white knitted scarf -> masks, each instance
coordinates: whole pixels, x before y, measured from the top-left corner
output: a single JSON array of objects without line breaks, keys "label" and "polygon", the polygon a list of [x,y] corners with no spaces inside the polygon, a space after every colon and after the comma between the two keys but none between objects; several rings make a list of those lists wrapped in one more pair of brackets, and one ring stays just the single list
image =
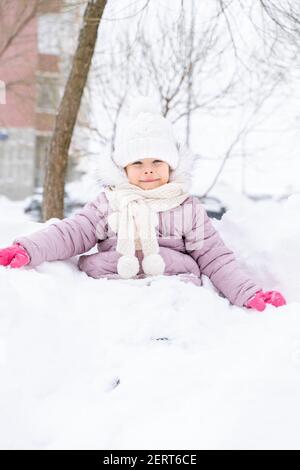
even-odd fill
[{"label": "white knitted scarf", "polygon": [[111,228],[117,235],[117,243],[116,250],[123,255],[119,258],[117,267],[118,273],[122,278],[130,278],[136,275],[139,271],[139,261],[135,254],[135,250],[142,249],[144,256],[142,263],[142,267],[145,274],[152,275],[164,274],[165,264],[163,259],[159,254],[159,246],[155,228],[158,224],[159,220],[157,212],[166,211],[176,207],[189,197],[189,193],[186,190],[186,183],[179,181],[173,181],[153,189],[145,190],[128,182],[121,183],[115,186],[109,186],[104,190],[110,205],[112,212],[108,217],[108,222]]}]

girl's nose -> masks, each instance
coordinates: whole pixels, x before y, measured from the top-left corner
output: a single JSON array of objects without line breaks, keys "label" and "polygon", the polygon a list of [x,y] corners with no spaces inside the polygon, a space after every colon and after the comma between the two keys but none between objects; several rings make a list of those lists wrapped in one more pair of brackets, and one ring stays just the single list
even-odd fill
[{"label": "girl's nose", "polygon": [[153,170],[151,169],[145,169],[144,172],[145,174],[152,173],[153,173]]}]

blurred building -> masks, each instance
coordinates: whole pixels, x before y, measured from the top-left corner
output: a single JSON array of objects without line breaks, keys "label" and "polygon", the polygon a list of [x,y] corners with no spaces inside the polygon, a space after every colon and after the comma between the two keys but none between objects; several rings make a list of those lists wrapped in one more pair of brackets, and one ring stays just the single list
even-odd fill
[{"label": "blurred building", "polygon": [[[0,193],[12,199],[22,199],[32,194],[36,188],[42,186],[44,177],[45,160],[54,126],[55,119],[71,65],[77,42],[84,4],[78,6],[78,0],[34,0],[30,2],[26,0],[10,0],[8,9],[0,12],[0,80],[5,84],[5,103],[0,105]],[[81,149],[75,145],[81,130],[77,127],[71,144],[67,181],[72,181],[76,176],[76,166],[81,156]],[[84,123],[87,116],[83,100],[80,112],[79,120]]]}]

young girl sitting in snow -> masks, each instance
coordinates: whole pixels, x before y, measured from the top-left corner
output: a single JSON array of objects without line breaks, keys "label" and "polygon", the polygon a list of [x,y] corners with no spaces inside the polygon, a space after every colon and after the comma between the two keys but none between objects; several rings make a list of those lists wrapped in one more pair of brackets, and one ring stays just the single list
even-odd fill
[{"label": "young girl sitting in snow", "polygon": [[78,268],[94,278],[125,279],[161,275],[176,275],[185,282],[190,281],[202,286],[201,274],[208,276],[217,290],[233,304],[263,311],[268,303],[277,306],[285,304],[285,298],[277,291],[262,291],[261,286],[254,282],[238,263],[232,251],[227,247],[214,227],[198,197],[188,194],[195,159],[189,151],[176,143],[171,123],[157,112],[150,98],[139,97],[132,108],[131,117],[127,122],[126,130],[117,145],[112,159],[100,158],[100,175],[104,188],[94,200],[88,203],[73,216],[54,223],[30,235],[16,238],[11,246],[0,250],[0,265],[18,268],[23,266],[34,267],[45,261],[62,260],[87,252],[97,244],[98,253],[79,256]]}]

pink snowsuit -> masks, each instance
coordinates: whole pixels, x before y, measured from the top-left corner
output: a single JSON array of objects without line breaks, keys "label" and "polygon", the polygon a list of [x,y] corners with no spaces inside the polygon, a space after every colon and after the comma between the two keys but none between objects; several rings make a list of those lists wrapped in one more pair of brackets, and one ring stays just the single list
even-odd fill
[{"label": "pink snowsuit", "polygon": [[[158,213],[159,223],[156,228],[156,232],[159,245],[159,252],[165,262],[165,275],[182,275],[197,285],[202,286],[201,274],[208,276],[221,295],[225,296],[231,303],[241,307],[252,296],[262,287],[252,280],[246,271],[240,266],[233,253],[224,243],[219,234],[214,227],[198,197],[190,195],[181,205],[170,210]],[[103,278],[118,279],[117,264],[120,255],[116,250],[117,234],[113,232],[107,222],[107,218],[111,211],[106,195],[102,190],[93,201],[89,202],[73,216],[53,223],[45,228],[27,236],[21,236],[14,239],[13,243],[20,243],[26,250],[30,256],[31,260],[27,266],[34,267],[45,261],[64,260],[79,254],[78,267],[88,275],[94,278]],[[140,262],[140,271],[136,278],[145,277],[141,265],[143,257],[143,252],[137,249],[136,254]],[[84,254],[97,244],[98,253]]]}]

